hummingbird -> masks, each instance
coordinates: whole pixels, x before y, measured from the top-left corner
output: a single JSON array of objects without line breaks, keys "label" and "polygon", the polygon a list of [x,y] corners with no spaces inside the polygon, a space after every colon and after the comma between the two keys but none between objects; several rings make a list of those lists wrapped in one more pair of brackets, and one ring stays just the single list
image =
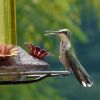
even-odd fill
[{"label": "hummingbird", "polygon": [[60,61],[66,68],[66,69],[72,73],[74,73],[74,74],[76,78],[82,86],[87,87],[91,87],[93,83],[90,79],[90,77],[84,68],[83,68],[75,54],[73,48],[72,49],[71,38],[71,33],[69,29],[62,29],[58,31],[45,31],[50,34],[46,34],[44,35],[56,34],[60,39],[60,53],[59,57]]}]

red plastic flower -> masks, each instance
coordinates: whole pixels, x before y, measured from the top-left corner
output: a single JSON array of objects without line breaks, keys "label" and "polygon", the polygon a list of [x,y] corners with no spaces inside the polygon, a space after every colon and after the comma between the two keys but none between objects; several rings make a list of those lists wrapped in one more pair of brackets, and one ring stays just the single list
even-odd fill
[{"label": "red plastic flower", "polygon": [[10,45],[2,45],[1,43],[0,48],[0,58],[3,58],[17,55],[18,53],[18,48],[16,46]]},{"label": "red plastic flower", "polygon": [[42,59],[49,55],[51,55],[51,53],[46,50],[42,49],[41,48],[30,43],[31,44],[25,43],[29,50],[29,54],[33,56],[34,57],[39,58],[37,59],[41,59],[44,60]]}]

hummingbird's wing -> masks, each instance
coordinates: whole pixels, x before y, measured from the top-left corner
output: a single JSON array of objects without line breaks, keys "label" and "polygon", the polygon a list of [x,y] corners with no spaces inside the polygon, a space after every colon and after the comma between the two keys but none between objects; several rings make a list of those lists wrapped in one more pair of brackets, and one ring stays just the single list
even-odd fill
[{"label": "hummingbird's wing", "polygon": [[75,75],[77,79],[80,83],[81,84],[85,87],[87,87],[85,86],[91,87],[93,83],[91,82],[90,77],[86,71],[82,66],[75,55],[73,51],[70,49],[71,50],[67,50],[65,53],[66,57],[66,60],[69,60],[66,62],[70,62],[68,63],[68,67],[70,67]]}]

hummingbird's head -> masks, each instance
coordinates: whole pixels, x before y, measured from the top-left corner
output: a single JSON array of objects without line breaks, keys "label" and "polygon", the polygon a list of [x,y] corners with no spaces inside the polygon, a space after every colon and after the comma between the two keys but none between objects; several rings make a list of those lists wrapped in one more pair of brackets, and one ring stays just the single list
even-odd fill
[{"label": "hummingbird's head", "polygon": [[58,35],[60,37],[61,41],[68,41],[70,38],[71,33],[69,29],[62,29],[58,31],[45,31],[50,34],[44,34],[47,35],[55,34]]}]

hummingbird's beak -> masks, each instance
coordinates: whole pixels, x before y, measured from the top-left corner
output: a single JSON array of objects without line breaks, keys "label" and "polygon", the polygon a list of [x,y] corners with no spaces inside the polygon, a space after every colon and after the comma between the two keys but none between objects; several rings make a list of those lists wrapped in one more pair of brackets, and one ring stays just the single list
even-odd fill
[{"label": "hummingbird's beak", "polygon": [[60,32],[58,31],[44,31],[48,34],[45,34],[45,36],[50,35],[58,34]]}]

